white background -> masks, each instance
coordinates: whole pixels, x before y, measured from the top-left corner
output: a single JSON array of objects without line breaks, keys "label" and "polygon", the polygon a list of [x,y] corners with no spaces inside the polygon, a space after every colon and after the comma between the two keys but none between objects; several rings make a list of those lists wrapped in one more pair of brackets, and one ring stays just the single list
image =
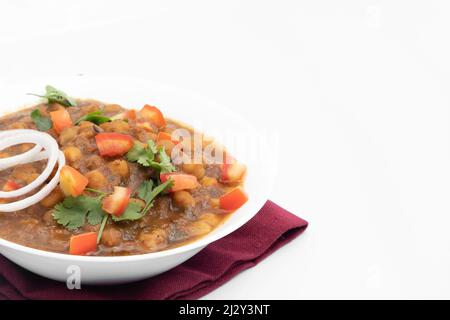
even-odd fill
[{"label": "white background", "polygon": [[250,298],[450,298],[450,125],[450,48],[449,44],[450,8],[448,1],[161,1],[62,1],[0,0],[0,102],[2,85],[13,79],[30,76],[45,78],[47,74],[73,75],[80,74],[143,77],[192,90],[231,108],[248,118],[280,134],[282,164],[271,199],[310,222],[307,232],[254,268],[244,272],[206,297],[211,299]]}]

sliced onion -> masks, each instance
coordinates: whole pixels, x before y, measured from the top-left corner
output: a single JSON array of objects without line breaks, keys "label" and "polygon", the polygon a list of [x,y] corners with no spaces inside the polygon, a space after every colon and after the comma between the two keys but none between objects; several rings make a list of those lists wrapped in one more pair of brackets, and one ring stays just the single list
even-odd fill
[{"label": "sliced onion", "polygon": [[26,208],[40,201],[48,195],[57,185],[59,181],[59,174],[60,170],[65,164],[65,159],[64,154],[60,151],[57,143],[55,139],[49,135],[45,133],[33,130],[23,129],[13,130],[0,132],[0,150],[15,145],[25,143],[34,143],[35,147],[22,154],[6,158],[0,159],[0,171],[15,165],[48,159],[46,167],[40,175],[31,183],[19,189],[10,191],[0,191],[0,198],[11,198],[24,195],[35,189],[46,181],[52,172],[58,161],[58,168],[56,173],[49,183],[36,193],[24,199],[17,201],[0,205],[0,212],[12,212]]},{"label": "sliced onion", "polygon": [[57,160],[58,156],[58,146],[56,142],[50,135],[41,133],[40,131],[35,133],[27,133],[19,134],[15,136],[7,138],[0,142],[0,150],[13,145],[32,142],[40,145],[46,149],[49,154],[48,161],[46,167],[40,175],[34,181],[27,185],[23,187],[16,190],[8,191],[0,191],[0,198],[10,198],[20,196],[25,194],[33,190],[37,187],[41,185],[49,177],[52,172]]},{"label": "sliced onion", "polygon": [[50,182],[39,191],[31,196],[21,200],[14,202],[4,204],[0,204],[0,212],[12,212],[24,209],[33,205],[37,203],[43,199],[58,185],[59,181],[59,174],[60,170],[65,164],[65,158],[63,152],[59,151],[58,162],[59,166],[57,172],[54,177],[50,181]]},{"label": "sliced onion", "polygon": [[[24,153],[6,158],[0,159],[0,171],[16,165],[25,163],[30,162],[30,160],[34,158],[37,154],[41,152],[42,146],[36,144],[33,148]],[[29,133],[33,134],[37,132],[36,130],[26,129],[18,129],[5,131],[0,132],[0,140],[2,140],[9,137],[13,137],[19,135],[17,134]]]}]

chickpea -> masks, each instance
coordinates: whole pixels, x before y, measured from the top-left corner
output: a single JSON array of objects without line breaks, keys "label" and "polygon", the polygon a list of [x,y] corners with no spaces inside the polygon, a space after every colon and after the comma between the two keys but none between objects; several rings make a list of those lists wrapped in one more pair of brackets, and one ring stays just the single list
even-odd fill
[{"label": "chickpea", "polygon": [[157,138],[157,135],[151,132],[149,132],[141,128],[137,127],[135,128],[134,129],[136,138],[137,138],[139,142],[144,143],[145,143],[149,140],[153,140],[154,142]]},{"label": "chickpea", "polygon": [[80,129],[91,128],[95,125],[92,122],[88,121],[81,121],[79,125]]},{"label": "chickpea", "polygon": [[212,226],[206,222],[201,220],[199,220],[191,223],[185,227],[187,232],[192,236],[200,236],[208,233],[212,230]]},{"label": "chickpea", "polygon": [[200,180],[202,181],[200,181],[202,185],[206,187],[216,185],[218,183],[217,179],[216,179],[212,177],[205,176]]},{"label": "chickpea", "polygon": [[205,174],[205,170],[202,164],[183,164],[183,171],[186,171],[184,172],[192,174],[195,176],[199,179],[203,178],[203,177]]},{"label": "chickpea", "polygon": [[102,234],[101,240],[103,244],[110,247],[119,245],[121,243],[122,239],[122,233],[119,229],[112,227],[106,227]]},{"label": "chickpea", "polygon": [[204,165],[198,165],[195,169],[193,173],[191,173],[199,179],[199,180],[203,178],[205,174],[205,170],[203,166]]},{"label": "chickpea", "polygon": [[161,249],[167,246],[168,242],[167,237],[167,232],[162,229],[158,228],[149,233],[145,232],[141,232],[139,236],[139,239],[148,250],[152,251],[156,251]]},{"label": "chickpea", "polygon": [[99,106],[96,104],[90,104],[88,105],[87,105],[82,108],[83,110],[86,114],[94,112],[99,110]]},{"label": "chickpea", "polygon": [[220,200],[217,198],[211,198],[210,201],[209,201],[212,208],[219,208],[220,206]]},{"label": "chickpea", "polygon": [[55,205],[60,202],[64,199],[64,195],[59,187],[56,187],[52,192],[39,202],[46,208],[51,208]]},{"label": "chickpea", "polygon": [[210,213],[205,213],[200,216],[199,220],[206,222],[208,224],[212,227],[214,227],[218,225],[221,221],[222,220],[221,217],[216,214]]},{"label": "chickpea", "polygon": [[78,134],[79,130],[79,127],[75,126],[71,126],[73,127],[69,127],[62,130],[59,136],[59,141],[61,145],[65,145],[69,142],[73,140]]},{"label": "chickpea", "polygon": [[80,123],[79,130],[79,135],[89,139],[94,137],[95,136],[97,132],[94,129],[94,124],[90,122],[86,121],[84,121]]},{"label": "chickpea", "polygon": [[118,159],[109,163],[108,166],[111,172],[114,174],[118,175],[122,178],[127,178],[129,175],[129,167],[127,161],[126,161],[122,159]]},{"label": "chickpea", "polygon": [[186,163],[187,164],[183,164],[182,167],[183,171],[187,173],[191,173],[195,170],[196,164]]},{"label": "chickpea", "polygon": [[82,156],[81,150],[79,148],[71,146],[64,148],[64,152],[63,150],[66,159],[71,163],[72,163],[76,162],[80,160]]},{"label": "chickpea", "polygon": [[108,182],[106,177],[98,170],[93,170],[85,174],[85,177],[89,180],[88,185],[90,188],[99,189],[104,188],[107,184]]},{"label": "chickpea", "polygon": [[118,113],[122,111],[122,107],[120,105],[116,104],[107,104],[109,105],[105,105],[103,109],[104,113]]},{"label": "chickpea", "polygon": [[128,123],[122,120],[114,120],[114,121],[101,124],[100,127],[107,132],[116,132],[121,133],[128,132],[130,129],[130,127]]},{"label": "chickpea", "polygon": [[177,191],[173,193],[173,199],[176,205],[182,208],[186,208],[190,206],[194,206],[196,201],[195,200],[195,199],[189,192],[185,191]]},{"label": "chickpea", "polygon": [[97,155],[93,155],[91,156],[85,160],[85,164],[87,168],[91,169],[95,169],[100,167],[103,166],[104,162],[104,160],[101,156]]}]

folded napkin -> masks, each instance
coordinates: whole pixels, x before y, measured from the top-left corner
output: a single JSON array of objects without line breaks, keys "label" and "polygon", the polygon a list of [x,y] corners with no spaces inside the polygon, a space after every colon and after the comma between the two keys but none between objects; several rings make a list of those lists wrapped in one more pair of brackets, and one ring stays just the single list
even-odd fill
[{"label": "folded napkin", "polygon": [[14,264],[0,255],[0,299],[196,299],[212,291],[242,271],[255,265],[305,230],[308,223],[278,206],[269,200],[256,216],[243,226],[231,234],[209,245],[199,253],[181,265],[158,276],[138,282],[115,286],[84,286],[79,290],[68,290],[65,283],[61,283],[38,276]]}]

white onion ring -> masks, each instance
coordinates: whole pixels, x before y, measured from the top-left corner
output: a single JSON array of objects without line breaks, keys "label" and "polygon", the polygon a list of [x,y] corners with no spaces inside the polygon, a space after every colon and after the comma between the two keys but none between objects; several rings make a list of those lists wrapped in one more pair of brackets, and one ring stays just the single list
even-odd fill
[{"label": "white onion ring", "polygon": [[10,146],[19,144],[24,143],[35,143],[40,145],[45,148],[48,153],[49,151],[49,156],[46,168],[43,171],[34,181],[27,185],[23,187],[16,190],[8,191],[0,191],[0,198],[10,198],[20,196],[25,194],[33,190],[44,182],[49,177],[52,172],[57,160],[58,156],[58,146],[56,141],[52,137],[47,134],[37,132],[33,134],[27,133],[19,134],[15,136],[7,138],[0,142],[0,150]]},{"label": "white onion ring", "polygon": [[56,187],[59,182],[59,174],[60,170],[65,164],[65,158],[63,152],[59,151],[58,162],[59,166],[57,172],[48,184],[39,191],[31,196],[21,200],[12,203],[0,204],[0,212],[12,212],[24,209],[28,207],[37,203],[43,199]]},{"label": "white onion ring", "polygon": [[[30,160],[34,158],[40,151],[41,153],[42,147],[36,144],[33,148],[24,153],[6,158],[0,159],[0,171],[19,164],[30,162]],[[2,139],[15,136],[19,134],[27,133],[31,133],[33,134],[38,131],[28,129],[18,129],[5,131],[0,132],[0,139]]]},{"label": "white onion ring", "polygon": [[[31,183],[19,189],[10,191],[0,191],[0,198],[9,198],[21,196],[35,189],[47,180],[58,161],[58,168],[56,173],[49,183],[36,193],[24,199],[17,201],[0,205],[0,212],[11,212],[21,210],[37,203],[47,196],[57,185],[59,181],[59,174],[60,170],[65,164],[65,159],[64,154],[60,151],[57,143],[55,139],[49,135],[45,133],[33,130],[25,129],[13,130],[0,132],[0,151],[10,146],[25,143],[34,143],[35,147],[22,154],[6,158],[0,159],[0,171],[15,165],[43,160],[48,158],[46,167],[40,175]],[[45,151],[41,151],[43,147]]]}]

